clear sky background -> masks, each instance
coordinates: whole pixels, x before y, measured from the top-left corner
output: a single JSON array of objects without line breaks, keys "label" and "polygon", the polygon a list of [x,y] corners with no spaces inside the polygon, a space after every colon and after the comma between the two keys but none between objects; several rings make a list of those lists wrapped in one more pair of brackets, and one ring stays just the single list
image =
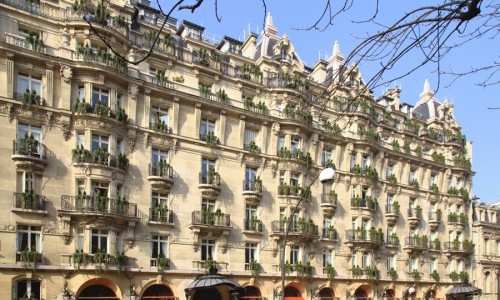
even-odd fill
[{"label": "clear sky background", "polygon": [[[484,73],[459,79],[450,86],[452,78],[442,76],[440,86],[435,96],[441,103],[446,97],[455,105],[454,114],[468,140],[473,141],[473,169],[476,173],[473,180],[473,193],[484,202],[491,203],[500,201],[500,173],[500,134],[500,110],[491,110],[487,107],[500,107],[500,86],[480,87],[475,84],[486,78]],[[359,37],[376,32],[377,28],[371,24],[352,22],[369,19],[374,11],[374,1],[367,0],[355,2],[351,10],[338,18],[335,23],[323,32],[297,30],[293,28],[309,27],[322,13],[324,0],[267,0],[267,11],[272,13],[274,24],[278,29],[278,37],[287,33],[301,59],[311,68],[321,58],[331,55],[334,42],[339,41],[341,53],[345,56],[360,42]],[[218,9],[223,21],[219,22],[215,18],[214,0],[205,0],[204,4],[193,14],[189,12],[177,12],[172,15],[180,21],[187,20],[205,27],[205,31],[220,37],[226,35],[242,41],[249,30],[261,35],[264,19],[264,9],[260,0],[218,0]],[[483,39],[454,50],[441,63],[442,69],[452,66],[454,70],[468,71],[473,66],[479,67],[499,60],[500,40],[491,38]],[[429,79],[432,89],[437,90],[438,81],[435,64],[422,68],[405,78],[396,82],[402,88],[401,101],[411,104],[415,104],[423,87],[425,79]],[[381,1],[379,19],[389,26],[393,20],[401,17],[403,13],[415,8],[415,3],[422,5],[435,3],[438,1],[394,1]],[[358,67],[366,80],[378,70],[378,64],[364,62]],[[400,67],[413,63],[420,53],[415,53],[400,63]],[[374,89],[374,94],[377,98],[382,94],[383,88]],[[164,9],[173,1],[163,1]]]}]

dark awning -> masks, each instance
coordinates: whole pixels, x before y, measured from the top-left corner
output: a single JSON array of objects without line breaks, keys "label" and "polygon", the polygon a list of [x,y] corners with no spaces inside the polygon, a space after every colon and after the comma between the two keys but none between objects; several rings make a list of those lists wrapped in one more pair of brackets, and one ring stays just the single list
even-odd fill
[{"label": "dark awning", "polygon": [[240,292],[244,291],[243,287],[234,281],[219,275],[207,275],[205,276],[201,276],[195,280],[190,284],[189,283],[188,287],[184,289],[187,296],[191,291],[205,289],[209,289],[217,286],[226,285],[228,286],[230,290],[234,290]]},{"label": "dark awning", "polygon": [[458,284],[460,285],[456,285],[449,290],[446,294],[447,296],[463,294],[468,295],[480,295],[481,293],[481,289],[479,289],[469,284]]}]

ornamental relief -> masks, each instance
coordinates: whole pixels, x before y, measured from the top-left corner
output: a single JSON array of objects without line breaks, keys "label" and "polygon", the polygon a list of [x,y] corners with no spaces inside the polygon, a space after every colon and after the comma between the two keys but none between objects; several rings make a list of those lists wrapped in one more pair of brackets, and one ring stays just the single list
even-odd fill
[{"label": "ornamental relief", "polygon": [[74,120],[74,128],[78,130],[83,130],[87,129],[96,130],[104,130],[110,133],[114,134],[118,136],[124,136],[127,132],[126,127],[122,126],[117,126],[117,124],[111,123],[103,120],[87,119],[77,118],[79,119]]},{"label": "ornamental relief", "polygon": [[172,150],[176,150],[177,140],[167,136],[153,133],[146,132],[145,134],[144,132],[143,138],[146,149],[150,146],[159,146],[174,149]]}]

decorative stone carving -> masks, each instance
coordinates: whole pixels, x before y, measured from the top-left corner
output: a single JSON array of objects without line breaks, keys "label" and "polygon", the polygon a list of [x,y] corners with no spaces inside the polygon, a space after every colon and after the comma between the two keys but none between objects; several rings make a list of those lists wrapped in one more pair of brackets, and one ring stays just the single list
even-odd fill
[{"label": "decorative stone carving", "polygon": [[0,231],[7,231],[14,232],[15,230],[15,225],[7,224],[0,224]]},{"label": "decorative stone carving", "polygon": [[130,96],[130,99],[135,100],[137,99],[137,96],[139,91],[139,87],[135,84],[130,84],[128,88],[128,92]]},{"label": "decorative stone carving", "polygon": [[135,136],[133,137],[129,137],[127,141],[130,149],[130,152],[134,152],[135,148],[136,138]]},{"label": "decorative stone carving", "polygon": [[276,122],[277,123],[273,123],[272,128],[272,130],[276,135],[279,134],[280,130],[280,124]]},{"label": "decorative stone carving", "polygon": [[72,72],[72,68],[66,65],[62,65],[60,71],[60,75],[64,82],[66,83],[70,83],[72,78],[73,73]]}]

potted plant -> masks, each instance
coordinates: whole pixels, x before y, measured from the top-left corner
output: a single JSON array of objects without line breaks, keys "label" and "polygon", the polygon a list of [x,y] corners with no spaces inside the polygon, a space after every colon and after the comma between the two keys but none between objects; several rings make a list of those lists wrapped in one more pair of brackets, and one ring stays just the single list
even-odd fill
[{"label": "potted plant", "polygon": [[250,270],[252,274],[252,278],[253,277],[257,278],[260,272],[261,267],[259,263],[256,260],[252,259],[249,264]]},{"label": "potted plant", "polygon": [[159,273],[163,272],[169,265],[169,260],[164,254],[160,252],[156,258],[156,263],[157,269]]},{"label": "potted plant", "polygon": [[20,255],[20,259],[22,267],[26,270],[30,268],[31,268],[32,271],[35,271],[37,267],[39,254],[38,253],[34,247],[32,248],[26,247],[25,250],[21,251]]},{"label": "potted plant", "polygon": [[210,255],[203,263],[203,265],[206,274],[210,274],[212,275],[217,273],[217,264],[215,260],[214,261]]},{"label": "potted plant", "polygon": [[393,213],[398,214],[399,214],[400,206],[399,202],[398,201],[394,201],[392,205]]},{"label": "potted plant", "polygon": [[436,271],[438,270],[433,270],[433,272],[429,275],[437,282],[441,281],[440,280],[440,276],[438,272]]},{"label": "potted plant", "polygon": [[207,174],[207,183],[211,185],[213,184],[217,184],[217,178],[218,174],[213,167],[209,167]]},{"label": "potted plant", "polygon": [[442,219],[442,213],[441,209],[437,209],[436,212],[436,217],[437,221],[441,221]]},{"label": "potted plant", "polygon": [[106,250],[102,249],[97,249],[97,251],[93,254],[94,258],[94,262],[95,264],[96,270],[100,270],[107,265],[109,258],[108,254],[107,254]]},{"label": "potted plant", "polygon": [[411,272],[411,275],[415,282],[419,282],[421,279],[421,273],[417,271],[419,270],[415,269]]},{"label": "potted plant", "polygon": [[398,275],[396,270],[395,269],[391,267],[391,268],[388,273],[388,274],[392,280],[393,281],[397,280],[398,279]]},{"label": "potted plant", "polygon": [[76,250],[72,255],[72,263],[75,269],[80,270],[81,266],[85,266],[87,262],[87,254],[82,250]]}]

